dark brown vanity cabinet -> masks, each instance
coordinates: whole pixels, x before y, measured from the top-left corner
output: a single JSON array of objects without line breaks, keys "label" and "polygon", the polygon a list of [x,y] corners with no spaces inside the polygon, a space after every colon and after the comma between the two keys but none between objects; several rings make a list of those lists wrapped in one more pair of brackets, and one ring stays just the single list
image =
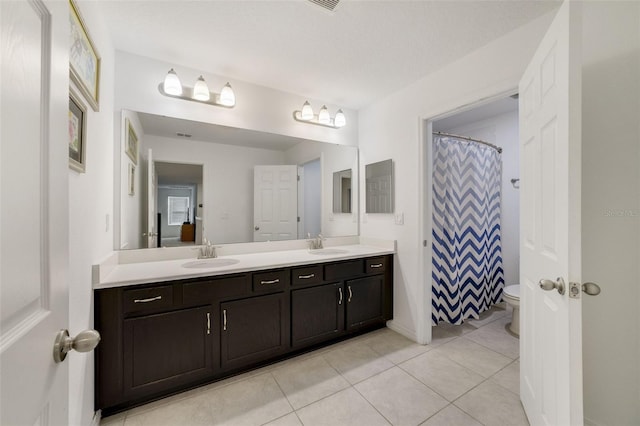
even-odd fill
[{"label": "dark brown vanity cabinet", "polygon": [[385,321],[392,318],[392,255],[388,255],[227,275],[95,290],[95,327],[101,334],[102,340],[96,349],[96,409],[103,409],[103,416],[191,387],[218,379],[272,361],[300,350],[360,331],[384,326]]}]

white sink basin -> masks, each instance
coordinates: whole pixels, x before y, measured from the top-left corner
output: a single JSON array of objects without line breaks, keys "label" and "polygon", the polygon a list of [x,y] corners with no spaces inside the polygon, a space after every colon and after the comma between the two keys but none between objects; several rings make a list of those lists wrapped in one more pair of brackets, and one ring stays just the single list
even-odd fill
[{"label": "white sink basin", "polygon": [[221,267],[228,266],[239,263],[239,260],[231,258],[212,258],[208,259],[203,259],[189,262],[182,264],[182,267],[187,268],[216,268]]},{"label": "white sink basin", "polygon": [[324,248],[322,249],[315,249],[309,250],[310,255],[311,254],[318,255],[331,255],[344,254],[348,253],[348,251],[343,249],[329,248]]}]

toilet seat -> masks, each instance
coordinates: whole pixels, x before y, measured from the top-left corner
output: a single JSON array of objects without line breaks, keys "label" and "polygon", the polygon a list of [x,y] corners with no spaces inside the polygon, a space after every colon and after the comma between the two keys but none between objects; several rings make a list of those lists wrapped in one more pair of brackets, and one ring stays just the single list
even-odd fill
[{"label": "toilet seat", "polygon": [[520,285],[510,285],[505,287],[503,291],[504,295],[514,299],[518,299],[519,301],[520,293]]}]

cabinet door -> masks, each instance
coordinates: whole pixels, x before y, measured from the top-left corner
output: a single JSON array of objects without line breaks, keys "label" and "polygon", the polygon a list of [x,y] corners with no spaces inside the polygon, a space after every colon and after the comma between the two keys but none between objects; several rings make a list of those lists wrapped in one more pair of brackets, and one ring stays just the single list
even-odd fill
[{"label": "cabinet door", "polygon": [[191,382],[212,375],[213,371],[212,353],[214,341],[211,325],[212,315],[212,306],[194,308],[128,319],[124,320],[124,390],[127,397],[145,396]]},{"label": "cabinet door", "polygon": [[257,362],[282,353],[287,349],[287,325],[289,318],[287,312],[284,292],[272,295],[260,296],[221,304],[221,364],[224,369],[231,369]]},{"label": "cabinet door", "polygon": [[384,279],[384,275],[377,275],[364,278],[346,281],[345,286],[346,308],[347,330],[355,329],[382,322],[384,321],[383,301]]},{"label": "cabinet door", "polygon": [[344,330],[344,306],[345,300],[342,284],[335,283],[291,291],[292,316],[291,320],[292,340],[292,346],[297,347],[321,342],[337,336]]}]

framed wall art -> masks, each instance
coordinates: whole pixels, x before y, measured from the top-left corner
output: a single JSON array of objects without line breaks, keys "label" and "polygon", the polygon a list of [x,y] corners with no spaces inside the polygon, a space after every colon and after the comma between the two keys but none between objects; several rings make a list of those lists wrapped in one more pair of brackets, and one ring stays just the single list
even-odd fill
[{"label": "framed wall art", "polygon": [[73,0],[69,0],[70,10],[70,78],[76,85],[91,106],[93,110],[99,111],[99,97],[100,71],[101,59],[90,37],[83,20],[76,5]]},{"label": "framed wall art", "polygon": [[86,117],[87,119],[86,106],[80,100],[79,96],[71,89],[69,95],[68,129],[69,135],[69,167],[81,173],[85,173],[86,129]]},{"label": "framed wall art", "polygon": [[134,129],[129,119],[126,119],[125,127],[125,149],[127,154],[135,166],[137,165],[138,153],[138,139]]}]

